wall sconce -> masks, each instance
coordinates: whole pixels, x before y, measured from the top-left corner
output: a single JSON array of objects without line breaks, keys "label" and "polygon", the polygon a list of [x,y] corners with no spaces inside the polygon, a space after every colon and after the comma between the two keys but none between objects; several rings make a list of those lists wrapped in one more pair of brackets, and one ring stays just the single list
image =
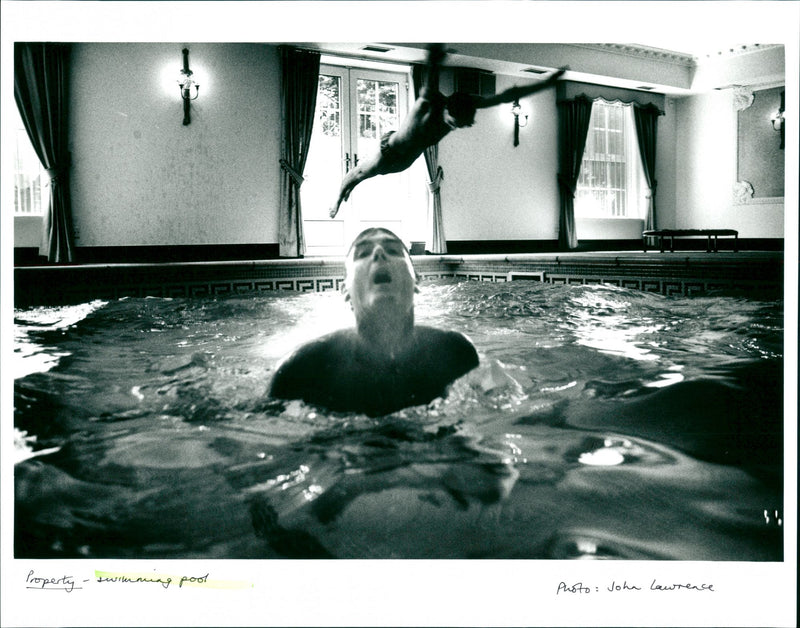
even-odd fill
[{"label": "wall sconce", "polygon": [[780,132],[780,149],[785,149],[785,120],[784,116],[785,106],[785,91],[781,93],[781,99],[780,108],[772,115],[771,119],[772,125],[774,130]]},{"label": "wall sconce", "polygon": [[783,113],[784,114],[783,110],[778,110],[773,114],[771,119],[774,130],[779,131],[782,129],[784,117]]},{"label": "wall sconce", "polygon": [[519,100],[515,100],[513,103],[511,112],[514,117],[514,147],[519,146],[519,129],[527,125],[528,118],[528,114],[523,113]]},{"label": "wall sconce", "polygon": [[191,121],[190,112],[190,101],[197,99],[199,92],[199,84],[195,82],[192,77],[193,73],[189,68],[188,56],[189,52],[188,48],[182,49],[183,59],[183,67],[180,72],[180,76],[178,82],[183,102],[184,114],[183,125],[189,125]]}]

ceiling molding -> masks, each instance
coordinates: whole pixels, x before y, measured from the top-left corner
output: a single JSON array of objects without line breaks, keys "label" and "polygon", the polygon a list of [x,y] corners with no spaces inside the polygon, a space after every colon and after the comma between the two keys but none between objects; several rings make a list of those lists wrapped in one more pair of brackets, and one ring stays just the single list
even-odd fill
[{"label": "ceiling molding", "polygon": [[695,58],[700,62],[708,60],[713,60],[724,59],[746,55],[780,47],[782,47],[782,44],[745,44],[743,45],[738,45],[715,52],[699,55]]},{"label": "ceiling molding", "polygon": [[642,58],[691,67],[709,61],[722,60],[755,53],[782,46],[779,44],[745,44],[721,47],[710,52],[680,52],[638,44],[568,44],[573,46],[624,55],[631,57]]},{"label": "ceiling molding", "polygon": [[565,45],[598,51],[614,53],[626,56],[660,61],[690,67],[695,66],[695,57],[690,54],[665,50],[636,44],[572,44],[565,44]]}]

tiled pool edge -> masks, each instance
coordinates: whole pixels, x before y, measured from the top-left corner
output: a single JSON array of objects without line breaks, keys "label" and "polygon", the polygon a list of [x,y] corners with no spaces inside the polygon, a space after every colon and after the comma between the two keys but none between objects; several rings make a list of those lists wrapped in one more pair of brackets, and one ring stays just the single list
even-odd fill
[{"label": "tiled pool edge", "polygon": [[[531,280],[557,284],[606,284],[669,295],[688,295],[723,289],[782,291],[784,254],[778,252],[702,253],[627,253],[479,255],[469,256],[414,256],[414,264],[421,279],[450,278],[485,281]],[[342,258],[305,258],[301,259],[222,262],[192,262],[165,264],[132,264],[17,267],[14,273],[16,306],[50,305],[126,297],[197,297],[268,291],[327,291],[339,289],[344,275]]]}]

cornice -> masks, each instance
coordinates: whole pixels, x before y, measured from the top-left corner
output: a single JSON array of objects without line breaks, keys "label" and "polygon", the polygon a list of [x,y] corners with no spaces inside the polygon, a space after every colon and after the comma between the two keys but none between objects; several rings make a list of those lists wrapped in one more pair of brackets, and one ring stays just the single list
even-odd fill
[{"label": "cornice", "polygon": [[713,53],[707,53],[695,58],[701,62],[707,60],[723,59],[728,58],[741,56],[775,48],[782,47],[782,44],[745,44],[727,48]]},{"label": "cornice", "polygon": [[569,44],[569,45],[586,49],[631,57],[642,58],[650,60],[655,60],[679,65],[690,66],[694,65],[695,59],[692,55],[684,53],[676,52],[635,44]]},{"label": "cornice", "polygon": [[641,58],[692,67],[705,62],[741,56],[779,47],[782,44],[744,44],[724,48],[718,51],[696,55],[682,52],[678,52],[637,44],[569,44],[577,47],[632,57]]}]

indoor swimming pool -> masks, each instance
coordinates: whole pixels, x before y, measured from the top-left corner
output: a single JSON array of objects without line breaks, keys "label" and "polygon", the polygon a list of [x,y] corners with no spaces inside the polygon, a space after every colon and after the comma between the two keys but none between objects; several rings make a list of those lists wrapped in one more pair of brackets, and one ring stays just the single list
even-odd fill
[{"label": "indoor swimming pool", "polygon": [[327,412],[304,404],[266,399],[269,380],[279,359],[305,341],[352,323],[352,314],[338,292],[278,292],[187,298],[124,298],[15,309],[15,557],[20,558],[478,558],[780,561],[783,557],[783,299],[723,292],[715,295],[671,296],[603,285],[568,286],[531,281],[498,283],[438,279],[424,282],[416,306],[417,322],[467,333],[479,352],[482,365],[453,384],[446,398],[380,418]]}]

